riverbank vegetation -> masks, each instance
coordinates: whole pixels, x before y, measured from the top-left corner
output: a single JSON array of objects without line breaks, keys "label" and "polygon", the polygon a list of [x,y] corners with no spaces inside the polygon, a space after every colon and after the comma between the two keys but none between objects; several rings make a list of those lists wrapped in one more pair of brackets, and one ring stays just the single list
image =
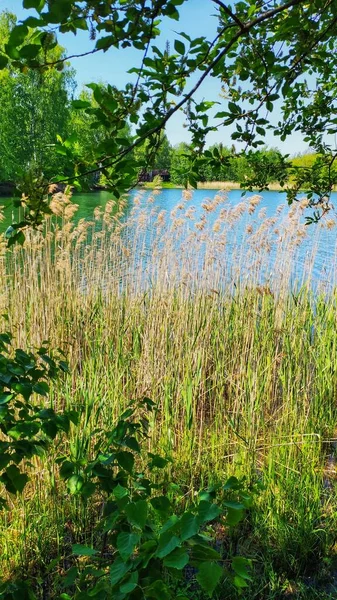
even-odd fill
[{"label": "riverbank vegetation", "polygon": [[[216,524],[206,530],[221,557],[241,556],[250,561],[252,571],[241,590],[241,598],[330,598],[334,593],[336,511],[335,448],[337,348],[335,339],[336,319],[336,296],[331,286],[312,291],[310,277],[316,245],[296,289],[290,285],[291,273],[308,230],[302,223],[304,205],[281,217],[266,218],[256,195],[233,207],[223,195],[205,202],[201,216],[194,217],[192,192],[184,192],[180,202],[169,215],[154,209],[152,196],[137,196],[128,218],[123,217],[124,208],[109,201],[104,211],[97,209],[91,221],[71,222],[77,208],[66,195],[56,194],[50,203],[54,215],[47,218],[45,233],[29,232],[24,247],[16,246],[9,253],[2,241],[1,276],[1,303],[7,327],[14,333],[13,347],[37,349],[47,338],[52,348],[60,348],[69,360],[70,374],[52,382],[46,406],[59,411],[77,411],[79,423],[71,424],[68,437],[58,435],[48,453],[33,458],[25,465],[30,479],[21,495],[6,494],[10,511],[1,513],[2,578],[12,577],[12,582],[28,581],[38,598],[78,594],[82,585],[71,569],[91,558],[71,559],[71,548],[79,544],[101,552],[103,541],[100,520],[103,499],[101,490],[80,497],[87,461],[93,460],[99,432],[110,431],[131,399],[150,398],[157,406],[150,419],[146,451],[169,458],[166,491],[173,502],[173,511],[192,510],[198,493],[235,475],[247,491],[256,489],[244,518],[233,530]],[[226,577],[215,591],[215,598],[236,598],[235,586]],[[193,569],[174,589],[195,598]],[[59,467],[64,459],[77,466],[77,488]],[[244,239],[236,239],[233,231],[242,220],[247,224]],[[336,225],[331,220],[323,220],[315,236]],[[272,264],[274,276],[267,282],[263,274],[269,272]]]},{"label": "riverbank vegetation", "polygon": [[[87,190],[108,187],[115,170],[94,169],[97,164],[96,150],[112,143],[109,131],[95,119],[95,114],[105,95],[113,92],[112,86],[102,83],[100,92],[95,84],[84,90],[77,90],[76,72],[65,59],[66,53],[53,37],[47,36],[42,46],[46,61],[58,63],[60,69],[50,69],[43,73],[33,69],[23,73],[13,61],[0,71],[0,100],[1,104],[0,127],[1,160],[0,165],[0,194],[6,196],[24,192],[27,196],[32,188],[45,185],[50,180],[66,179],[72,175],[74,163],[78,165],[78,173],[89,171],[89,175],[81,177],[77,184],[78,189]],[[232,182],[239,187],[243,185],[253,189],[274,188],[282,189],[295,183],[298,173],[303,173],[301,180],[301,189],[312,185],[312,168],[320,177],[325,178],[326,165],[319,163],[322,158],[319,153],[306,152],[296,157],[285,157],[279,150],[266,147],[244,152],[237,150],[233,144],[220,143],[199,150],[197,160],[192,144],[182,143],[172,146],[164,132],[156,142],[155,150],[151,152],[148,140],[131,151],[135,167],[134,174],[136,181],[151,183],[156,176],[162,176],[165,184],[186,187],[190,185],[191,172],[196,171],[193,182]],[[3,12],[0,16],[0,52],[7,48],[11,33],[17,21],[14,14]],[[133,129],[128,121],[119,132],[120,139],[124,138],[124,145],[133,143]],[[337,178],[333,164],[329,172],[334,184]]]},{"label": "riverbank vegetation", "polygon": [[[336,254],[330,252],[331,264],[318,264],[316,252],[322,238],[329,249],[335,245],[335,218],[330,196],[337,181],[336,150],[331,140],[336,133],[335,86],[337,71],[337,7],[332,0],[203,1],[213,15],[211,28],[197,38],[189,30],[188,11],[177,33],[176,21],[196,0],[110,0],[75,2],[71,0],[23,0],[23,20],[6,13],[0,18],[0,179],[20,192],[13,204],[20,214],[0,237],[0,496],[0,600],[151,600],[234,600],[329,600],[337,596],[336,521]],[[111,62],[121,60],[129,47],[136,59],[123,82],[91,82],[84,91],[77,90],[70,60],[110,52]],[[287,204],[270,215],[255,194],[231,204],[222,192],[193,205],[192,189],[208,181],[232,181],[249,190],[279,186],[286,191]],[[76,191],[104,185],[113,199],[95,209],[92,218],[76,219],[77,206],[69,183]],[[286,140],[297,131],[311,152],[295,159],[266,146],[266,139]],[[184,186],[179,202],[167,212],[156,207],[160,178],[170,185]],[[183,116],[184,142],[173,149],[164,131],[175,116]],[[70,56],[60,44],[63,34],[87,35],[87,46]],[[129,194],[141,182],[153,182],[153,193]],[[222,130],[224,141],[210,146],[208,137]],[[171,39],[163,43],[160,27],[168,23]]]}]

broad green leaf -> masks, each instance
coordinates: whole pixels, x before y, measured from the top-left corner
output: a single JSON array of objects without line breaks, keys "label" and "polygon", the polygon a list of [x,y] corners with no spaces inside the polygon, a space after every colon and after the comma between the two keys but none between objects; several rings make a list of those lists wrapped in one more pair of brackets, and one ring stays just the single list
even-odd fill
[{"label": "broad green leaf", "polygon": [[132,567],[132,563],[128,563],[124,561],[120,558],[118,557],[113,563],[110,567],[110,580],[112,585],[116,585],[117,583],[121,581],[121,580]]},{"label": "broad green leaf", "polygon": [[8,43],[9,46],[13,46],[15,47],[21,45],[24,41],[28,33],[28,28],[26,25],[22,24],[20,25],[16,25],[11,32]]},{"label": "broad green leaf", "polygon": [[97,551],[91,547],[79,544],[76,544],[72,546],[72,553],[77,556],[95,556],[97,553]]},{"label": "broad green leaf", "polygon": [[158,512],[164,515],[165,515],[169,512],[171,508],[171,504],[167,496],[159,496],[151,499],[151,503],[154,509]]},{"label": "broad green leaf", "polygon": [[84,481],[83,477],[80,475],[72,475],[68,480],[67,482],[67,486],[70,493],[74,495],[79,493],[83,487]]},{"label": "broad green leaf", "polygon": [[198,519],[199,523],[205,523],[209,521],[213,520],[218,517],[221,513],[221,512],[220,508],[215,504],[204,500],[199,503],[198,510]]},{"label": "broad green leaf", "polygon": [[0,405],[3,405],[8,403],[14,396],[14,394],[12,393],[1,393],[0,396]]},{"label": "broad green leaf", "polygon": [[252,581],[252,579],[249,573],[248,569],[249,569],[251,565],[251,561],[243,557],[238,556],[233,558],[231,563],[232,567],[236,574],[242,578],[247,580]]},{"label": "broad green leaf", "polygon": [[98,49],[102,49],[105,51],[112,46],[115,42],[115,37],[114,35],[110,35],[101,38],[97,40],[96,44],[96,48]]},{"label": "broad green leaf", "polygon": [[33,391],[40,395],[45,396],[47,396],[49,392],[49,386],[46,382],[42,381],[41,381],[33,386]]},{"label": "broad green leaf", "polygon": [[156,556],[159,558],[163,558],[172,552],[176,548],[181,544],[181,540],[176,536],[170,530],[165,532],[160,535],[159,540]]},{"label": "broad green leaf", "polygon": [[134,571],[136,572],[131,573],[130,577],[126,580],[126,582],[121,585],[120,588],[121,593],[125,594],[129,594],[130,593],[137,587],[138,581],[138,572]]},{"label": "broad green leaf", "polygon": [[130,452],[125,451],[121,451],[121,452],[116,453],[115,457],[119,464],[122,468],[123,469],[130,473],[132,472],[134,464],[134,459],[135,461],[133,454]]},{"label": "broad green leaf", "polygon": [[234,578],[234,585],[239,589],[243,588],[247,588],[248,586],[247,581],[241,577],[237,575]]},{"label": "broad green leaf", "polygon": [[188,564],[189,560],[189,556],[185,548],[177,548],[164,558],[163,564],[167,567],[174,568],[180,570],[184,568]]},{"label": "broad green leaf", "polygon": [[117,499],[121,499],[127,496],[128,494],[128,490],[119,484],[114,488],[113,493],[113,494]]},{"label": "broad green leaf", "polygon": [[123,560],[126,561],[131,555],[133,553],[136,546],[140,540],[140,535],[135,533],[122,532],[118,535],[117,540],[117,548]]},{"label": "broad green leaf", "polygon": [[186,541],[192,537],[197,533],[199,529],[199,525],[196,516],[189,512],[185,512],[181,518],[179,524],[180,536],[182,541]]},{"label": "broad green leaf", "polygon": [[155,467],[162,469],[163,468],[168,464],[169,460],[156,454],[148,453],[149,458],[151,458],[151,460],[148,465],[149,469],[153,469]]},{"label": "broad green leaf", "polygon": [[223,488],[225,490],[232,490],[230,489],[236,490],[241,488],[241,484],[237,478],[233,476],[231,476],[227,481]]},{"label": "broad green leaf", "polygon": [[144,528],[146,523],[148,511],[148,506],[146,500],[140,500],[136,502],[128,504],[125,508],[126,515],[130,524],[140,528],[140,530]]},{"label": "broad green leaf", "polygon": [[62,479],[67,479],[73,474],[75,467],[75,466],[71,461],[67,461],[67,460],[63,462],[61,467],[60,470],[60,475]]},{"label": "broad green leaf", "polygon": [[[135,437],[125,438],[124,445],[126,446],[132,450],[137,453],[140,453],[141,449],[139,444],[136,438]],[[129,140],[128,143],[129,145]]]},{"label": "broad green leaf", "polygon": [[8,58],[5,56],[1,54],[0,55],[0,70],[5,69],[8,63]]},{"label": "broad green leaf", "polygon": [[34,59],[39,53],[41,49],[41,46],[36,44],[27,44],[20,49],[19,54],[21,58],[30,59]]},{"label": "broad green leaf", "polygon": [[183,55],[185,54],[185,47],[184,43],[179,40],[175,40],[174,43],[174,47],[176,51],[178,54]]},{"label": "broad green leaf", "polygon": [[226,523],[231,526],[234,526],[238,524],[244,517],[244,510],[240,510],[231,508],[228,508],[226,518]]},{"label": "broad green leaf", "polygon": [[199,566],[198,571],[196,578],[198,582],[202,588],[208,595],[210,597],[212,596],[214,591],[218,584],[223,573],[223,569],[215,562],[204,562]]},{"label": "broad green leaf", "polygon": [[145,588],[145,598],[153,598],[157,600],[172,600],[172,596],[170,591],[167,585],[161,580],[156,580],[158,581],[153,582],[149,587]]},{"label": "broad green leaf", "polygon": [[239,502],[235,501],[226,501],[225,503],[224,501],[224,506],[225,506],[231,509],[241,511],[239,510],[243,510],[245,508],[243,504]]},{"label": "broad green leaf", "polygon": [[205,563],[203,562],[209,561],[220,560],[221,558],[220,554],[216,550],[210,546],[200,544],[196,544],[192,546],[191,553],[191,559],[194,564]]},{"label": "broad green leaf", "polygon": [[45,3],[45,0],[23,0],[23,7],[26,9],[35,9],[38,11],[42,10],[43,7]]},{"label": "broad green leaf", "polygon": [[91,105],[91,103],[87,101],[82,101],[84,100],[76,99],[78,100],[74,100],[71,105],[75,109],[80,109],[89,108]]},{"label": "broad green leaf", "polygon": [[28,480],[28,475],[20,472],[19,468],[13,464],[6,468],[5,474],[9,479],[12,486],[8,485],[9,482],[5,483],[7,489],[13,493],[21,493],[23,490]]}]

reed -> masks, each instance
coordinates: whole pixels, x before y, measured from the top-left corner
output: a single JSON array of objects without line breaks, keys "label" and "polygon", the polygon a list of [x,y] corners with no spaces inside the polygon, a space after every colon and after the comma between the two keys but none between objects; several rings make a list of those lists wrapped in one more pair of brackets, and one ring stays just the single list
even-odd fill
[{"label": "reed", "polygon": [[[120,410],[132,398],[148,396],[159,404],[149,439],[149,448],[167,452],[173,457],[172,474],[181,484],[181,494],[187,500],[201,486],[230,475],[246,476],[248,481],[261,481],[263,486],[250,520],[249,530],[236,541],[237,547],[255,558],[262,573],[267,567],[279,583],[315,570],[320,558],[329,557],[334,543],[337,508],[334,457],[336,438],[337,341],[337,297],[333,283],[312,287],[312,271],[319,237],[335,226],[331,217],[311,231],[302,225],[305,203],[267,218],[259,206],[259,197],[253,196],[233,207],[222,193],[194,208],[192,192],[183,192],[180,203],[168,214],[155,209],[155,189],[150,197],[140,194],[134,202],[108,203],[103,211],[97,209],[91,221],[74,222],[76,206],[67,195],[55,194],[51,204],[55,216],[48,218],[43,232],[29,232],[25,245],[8,251],[2,238],[0,249],[1,310],[6,313],[17,347],[32,348],[48,338],[52,347],[64,349],[72,371],[66,381],[54,384],[49,402],[56,408],[71,406],[82,410],[80,427],[72,429],[69,442],[59,442],[49,455],[34,462],[33,475],[24,498],[10,499],[11,511],[0,516],[0,540],[4,573],[41,560],[53,574],[48,557],[64,553],[72,523],[79,523],[87,541],[93,533],[92,513],[66,494],[53,459],[61,450],[79,457],[91,451],[92,433],[97,428],[109,429]],[[307,236],[312,237],[301,277],[294,283],[293,270]],[[282,597],[259,594],[258,584],[255,597]]]}]

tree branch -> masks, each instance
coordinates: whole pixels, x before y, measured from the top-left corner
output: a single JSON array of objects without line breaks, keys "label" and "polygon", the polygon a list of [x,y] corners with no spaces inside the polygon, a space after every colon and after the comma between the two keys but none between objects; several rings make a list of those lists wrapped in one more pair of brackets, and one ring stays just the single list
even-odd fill
[{"label": "tree branch", "polygon": [[245,29],[245,26],[243,22],[238,18],[236,14],[231,11],[229,7],[224,4],[221,0],[212,0],[215,4],[219,6],[229,17],[233,19],[238,26],[243,30]]},{"label": "tree branch", "polygon": [[[244,29],[240,29],[232,38],[218,55],[214,59],[205,70],[202,75],[192,89],[171,109],[167,113],[162,119],[159,124],[143,134],[128,147],[124,150],[113,160],[109,163],[104,166],[109,167],[116,165],[119,162],[135,148],[139,146],[146,138],[162,130],[170,118],[176,113],[192,98],[203,82],[239,39],[253,28],[263,22],[272,18],[277,15],[294,6],[301,4],[305,4],[308,0],[289,0],[288,2],[277,7],[264,12],[244,25]],[[93,174],[100,170],[98,166],[81,174],[81,177]],[[58,183],[70,182],[78,179],[78,175],[59,181]]]}]

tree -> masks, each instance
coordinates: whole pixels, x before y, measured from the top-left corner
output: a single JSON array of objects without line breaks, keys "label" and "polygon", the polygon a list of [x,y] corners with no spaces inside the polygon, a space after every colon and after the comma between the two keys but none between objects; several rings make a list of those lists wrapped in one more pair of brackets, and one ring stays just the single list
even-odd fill
[{"label": "tree", "polygon": [[[63,64],[67,57],[41,60],[40,49],[52,35],[49,30],[75,33],[79,29],[88,30],[93,41],[92,52],[107,51],[113,47],[122,50],[130,45],[143,52],[138,68],[131,69],[137,79],[119,91],[114,88],[102,90],[100,85],[92,86],[97,109],[82,104],[81,108],[95,116],[96,122],[109,129],[109,141],[96,152],[96,169],[106,170],[119,165],[112,186],[116,196],[135,183],[138,171],[133,150],[148,140],[149,146],[155,146],[167,122],[179,111],[184,111],[188,130],[192,137],[191,150],[192,156],[188,179],[193,186],[197,180],[201,153],[204,149],[207,133],[222,126],[234,127],[231,139],[244,144],[246,150],[264,145],[266,130],[272,131],[282,140],[299,130],[310,146],[320,154],[320,184],[307,192],[318,192],[318,198],[311,196],[311,203],[319,209],[318,216],[328,208],[326,199],[336,180],[334,165],[337,154],[325,138],[325,134],[335,134],[337,125],[334,94],[337,71],[337,3],[333,0],[244,0],[229,3],[221,0],[207,0],[211,11],[217,10],[218,28],[213,40],[202,37],[193,40],[188,33],[178,34],[172,45],[162,50],[155,44],[163,19],[179,20],[179,7],[191,0],[110,0],[75,2],[71,0],[23,0],[24,8],[36,8],[37,17],[30,16],[12,30],[8,43],[0,56],[0,68],[6,68],[9,61],[18,69],[45,72]],[[222,85],[222,105],[212,119],[216,99],[198,100],[197,92],[207,77],[217,77]],[[130,145],[118,134],[129,121],[134,125],[134,137]],[[292,169],[291,161],[279,161],[277,177],[283,182],[285,169]],[[90,174],[92,170],[84,165],[74,173],[73,178]],[[263,188],[268,184],[262,172],[260,181],[254,174],[254,181]],[[289,203],[296,199],[297,182],[294,190],[288,190]],[[219,158],[218,153],[206,155],[212,164]],[[273,119],[273,110],[277,111],[277,118]],[[296,183],[296,169],[292,171]],[[298,181],[304,182],[300,174]]]},{"label": "tree", "polygon": [[[45,178],[49,179],[66,167],[64,158],[54,152],[53,147],[56,141],[57,135],[65,136],[70,118],[70,104],[71,96],[75,87],[74,72],[68,66],[60,72],[55,69],[42,73],[38,70],[30,69],[26,72],[20,72],[14,64],[11,64],[0,72],[0,102],[1,106],[0,119],[0,145],[1,151],[0,180],[7,180],[17,183],[31,173],[44,173]],[[16,19],[14,15],[5,12],[0,15],[0,44],[3,49],[10,38],[11,32],[16,26]],[[48,56],[57,60],[61,58],[64,50],[56,44],[48,52]]]}]

